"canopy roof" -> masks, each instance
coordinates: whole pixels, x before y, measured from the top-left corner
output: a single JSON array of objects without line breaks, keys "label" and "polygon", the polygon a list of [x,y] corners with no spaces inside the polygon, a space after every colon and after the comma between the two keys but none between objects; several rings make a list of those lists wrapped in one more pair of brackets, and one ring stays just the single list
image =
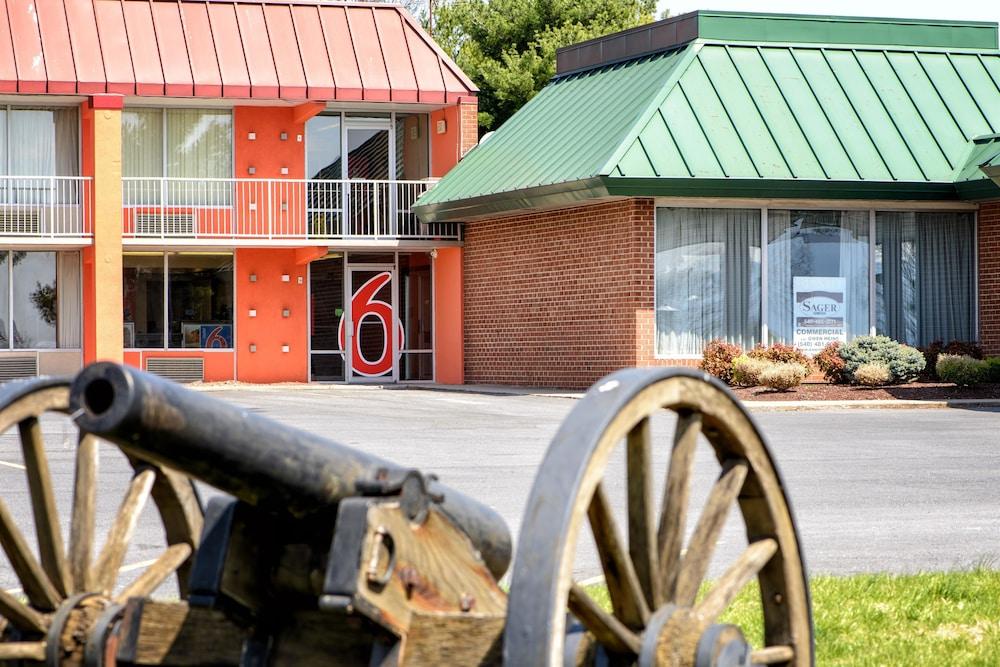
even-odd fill
[{"label": "canopy roof", "polygon": [[401,7],[392,4],[320,3],[310,0],[0,0],[0,93],[100,94],[105,93],[145,96],[178,96],[307,100],[369,100],[446,104],[476,93],[476,87]]},{"label": "canopy roof", "polygon": [[[862,31],[850,44],[818,44],[808,36],[812,18],[725,14],[729,19],[743,17],[750,23],[774,19],[765,30],[738,32],[730,20],[725,30],[753,42],[699,37],[652,53],[609,63],[592,47],[565,62],[597,61],[594,66],[560,75],[419,200],[418,215],[427,220],[458,219],[613,195],[921,199],[1000,196],[1000,192],[979,168],[995,141],[975,143],[975,139],[1000,132],[1000,55],[995,24],[964,24],[986,48],[962,49],[953,47],[955,25],[908,22],[880,32]],[[849,26],[833,29],[830,17],[819,17],[818,34],[850,37]],[[868,44],[861,38],[898,36],[900,44]]]}]

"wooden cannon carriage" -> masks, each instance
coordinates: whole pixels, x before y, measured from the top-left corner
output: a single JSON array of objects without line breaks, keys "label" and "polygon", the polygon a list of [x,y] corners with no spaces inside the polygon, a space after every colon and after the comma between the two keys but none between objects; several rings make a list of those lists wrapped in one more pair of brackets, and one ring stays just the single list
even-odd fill
[{"label": "wooden cannon carriage", "polygon": [[[16,665],[372,665],[612,665],[673,666],[812,665],[814,652],[807,582],[796,529],[779,475],[755,423],[721,384],[700,373],[678,369],[620,371],[600,381],[576,405],[557,433],[542,463],[526,507],[508,590],[499,584],[511,561],[511,537],[502,519],[488,507],[441,485],[435,478],[289,427],[126,366],[98,362],[72,379],[9,383],[0,389],[0,431],[19,436],[35,532],[25,531],[32,517],[14,515],[0,487],[0,542],[22,591],[0,591],[0,663]],[[116,444],[134,470],[117,513],[96,553],[97,508],[106,498],[98,473],[98,442]],[[48,442],[41,432],[51,413],[64,415],[73,432],[74,490],[72,499],[55,498]],[[149,498],[158,512],[167,546],[140,574],[122,572],[125,555]],[[589,522],[611,608],[595,602],[594,589],[573,580],[577,544]],[[699,447],[711,451],[721,470],[686,541],[693,461]],[[746,546],[708,587],[703,585],[721,532],[734,505],[745,528]],[[763,631],[750,641],[742,628],[719,621],[722,613],[749,583],[759,592]],[[621,451],[625,462],[624,507],[616,513],[607,470],[614,451]],[[677,414],[669,435],[658,439],[653,417],[664,408]],[[225,492],[202,506],[193,478]],[[68,542],[64,542],[58,507],[63,499],[70,508]],[[655,454],[668,463],[662,475],[654,473]],[[663,488],[662,501],[653,501],[657,484]]]}]

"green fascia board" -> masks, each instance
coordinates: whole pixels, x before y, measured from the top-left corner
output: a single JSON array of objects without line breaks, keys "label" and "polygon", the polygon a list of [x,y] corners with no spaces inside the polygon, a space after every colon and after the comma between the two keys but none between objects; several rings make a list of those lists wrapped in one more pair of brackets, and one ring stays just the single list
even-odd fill
[{"label": "green fascia board", "polygon": [[868,199],[891,200],[925,200],[944,201],[959,199],[955,185],[950,183],[903,182],[880,182],[793,180],[738,178],[708,179],[683,179],[606,177],[603,182],[608,196],[653,197],[777,198],[802,199]]},{"label": "green fascia board", "polygon": [[686,62],[690,46],[555,79],[523,107],[486,141],[469,152],[441,181],[418,200],[417,207],[458,199],[466,199],[583,179],[598,175],[626,137],[632,136],[637,120],[669,86],[671,74]]},{"label": "green fascia board", "polygon": [[609,196],[602,178],[590,178],[585,179],[457,200],[432,203],[418,203],[412,209],[422,222],[427,223],[451,221],[464,221],[473,219],[534,210],[564,207],[590,202]]},{"label": "green fascia board", "polygon": [[959,168],[956,169],[953,180],[957,182],[973,181],[983,179],[982,167],[990,166],[991,161],[996,160],[1000,161],[1000,133],[976,138],[968,145],[965,156]]},{"label": "green fascia board", "polygon": [[792,42],[830,45],[843,44],[970,49],[998,49],[998,27],[996,23],[982,22],[855,17],[698,11],[698,38],[726,41],[761,42]]},{"label": "green fascia board", "polygon": [[997,199],[1000,195],[1000,169],[991,180],[987,178],[971,181],[956,183],[955,188],[959,198],[963,200],[984,200]]}]

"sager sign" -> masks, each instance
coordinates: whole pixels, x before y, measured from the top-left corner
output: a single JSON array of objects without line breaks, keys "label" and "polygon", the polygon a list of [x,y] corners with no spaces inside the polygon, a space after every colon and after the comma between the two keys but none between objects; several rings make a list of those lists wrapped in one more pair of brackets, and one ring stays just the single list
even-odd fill
[{"label": "sager sign", "polygon": [[795,276],[793,280],[793,310],[794,344],[808,355],[814,355],[819,352],[829,343],[833,341],[846,342],[846,279],[842,277],[803,277]]}]

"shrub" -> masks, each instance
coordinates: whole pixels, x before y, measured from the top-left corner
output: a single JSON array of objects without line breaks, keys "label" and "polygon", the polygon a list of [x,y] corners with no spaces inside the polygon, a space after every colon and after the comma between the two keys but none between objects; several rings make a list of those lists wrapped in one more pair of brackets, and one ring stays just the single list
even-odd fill
[{"label": "shrub", "polygon": [[896,383],[909,381],[916,378],[924,368],[926,363],[924,356],[919,350],[902,344],[885,336],[860,336],[839,348],[840,355],[845,365],[844,371],[850,380],[855,381],[854,376],[859,367],[868,363],[881,363],[888,368],[890,375],[889,382]]},{"label": "shrub", "polygon": [[968,355],[959,355],[939,354],[936,369],[938,377],[943,381],[952,383],[961,386],[972,386],[984,380],[985,363]]},{"label": "shrub", "polygon": [[939,355],[943,354],[963,356],[961,355],[969,356],[976,359],[983,359],[983,354],[981,346],[977,343],[973,341],[963,341],[955,340],[949,341],[946,346],[941,339],[933,341],[923,351],[926,363],[926,372],[930,379],[938,379],[936,371],[937,362]]},{"label": "shrub", "polygon": [[727,384],[732,384],[733,360],[742,354],[742,349],[737,345],[729,343],[720,339],[714,339],[707,344],[703,352],[703,358],[700,364],[702,370],[718,378]]},{"label": "shrub", "polygon": [[842,384],[846,383],[848,379],[845,374],[845,363],[840,354],[840,348],[842,344],[840,341],[833,341],[827,345],[818,353],[813,358],[814,363],[828,381],[835,384]]},{"label": "shrub", "polygon": [[779,391],[786,391],[799,385],[809,373],[808,367],[794,362],[768,363],[768,365],[760,374],[760,385]]},{"label": "shrub", "polygon": [[858,384],[865,386],[872,387],[881,386],[889,383],[891,379],[891,375],[889,367],[885,364],[881,362],[869,362],[861,365],[856,369],[853,375],[854,381]]},{"label": "shrub", "polygon": [[738,357],[733,361],[732,370],[732,381],[736,386],[745,387],[751,387],[761,385],[761,374],[764,370],[773,365],[773,363],[764,359],[751,358],[744,354]]},{"label": "shrub", "polygon": [[990,357],[983,360],[983,382],[1000,383],[1000,357]]},{"label": "shrub", "polygon": [[751,358],[764,360],[776,363],[797,363],[807,368],[807,371],[811,366],[811,360],[798,348],[792,345],[788,345],[781,343],[774,343],[769,346],[757,345],[746,354]]}]

